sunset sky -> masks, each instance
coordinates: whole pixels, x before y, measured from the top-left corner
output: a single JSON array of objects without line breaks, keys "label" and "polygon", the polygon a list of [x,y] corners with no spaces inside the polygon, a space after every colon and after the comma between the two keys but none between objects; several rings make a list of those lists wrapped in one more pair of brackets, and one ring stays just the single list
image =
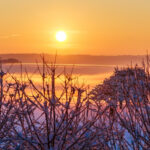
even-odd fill
[{"label": "sunset sky", "polygon": [[[146,50],[150,49],[150,0],[0,0],[0,53],[56,53],[56,49],[59,54],[79,54],[102,55],[138,55],[145,54]],[[67,39],[63,42],[56,41],[56,32],[61,30],[67,33]]]}]

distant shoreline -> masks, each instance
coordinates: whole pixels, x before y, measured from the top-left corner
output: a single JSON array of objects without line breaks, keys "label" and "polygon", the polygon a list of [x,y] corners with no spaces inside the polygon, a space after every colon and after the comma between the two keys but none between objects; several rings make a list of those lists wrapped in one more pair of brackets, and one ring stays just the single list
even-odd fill
[{"label": "distant shoreline", "polygon": [[[88,55],[59,55],[57,56],[56,57],[56,63],[59,64],[87,64],[104,65],[128,65],[132,63],[133,64],[137,64],[135,63],[143,62],[141,61],[147,57],[144,55],[124,55],[110,56],[98,55],[100,56]],[[14,59],[16,63],[22,62],[23,63],[31,63],[42,62],[41,56],[43,55],[41,54],[0,54],[0,58],[6,60],[10,59],[10,58]],[[55,57],[55,55],[48,54],[44,54],[45,60],[49,62],[50,63],[54,61]]]},{"label": "distant shoreline", "polygon": [[9,58],[7,59],[0,59],[0,63],[4,64],[17,63],[18,63],[22,62],[17,59],[13,58]]}]

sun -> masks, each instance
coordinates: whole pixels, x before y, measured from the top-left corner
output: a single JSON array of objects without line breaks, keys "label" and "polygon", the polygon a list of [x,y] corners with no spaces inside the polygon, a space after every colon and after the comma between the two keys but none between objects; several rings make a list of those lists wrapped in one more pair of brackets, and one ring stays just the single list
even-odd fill
[{"label": "sun", "polygon": [[62,42],[66,40],[67,36],[65,32],[63,31],[59,31],[57,32],[56,33],[56,39],[57,41]]}]

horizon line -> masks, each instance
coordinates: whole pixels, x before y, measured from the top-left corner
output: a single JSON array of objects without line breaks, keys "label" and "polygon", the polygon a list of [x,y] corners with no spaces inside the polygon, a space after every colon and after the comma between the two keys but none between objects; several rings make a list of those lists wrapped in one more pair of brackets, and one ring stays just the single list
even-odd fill
[{"label": "horizon line", "polygon": [[[52,55],[63,56],[97,56],[95,57],[101,56],[105,56],[103,57],[108,56],[106,57],[112,56],[116,57],[117,56],[147,56],[147,54],[143,55],[145,54],[139,55],[140,54],[136,55],[138,54],[132,55],[125,55],[127,54],[118,55],[120,54],[116,55],[99,55],[85,54],[57,54],[43,53],[0,53],[0,55],[50,55],[54,56]],[[148,55],[150,55],[149,53]]]}]

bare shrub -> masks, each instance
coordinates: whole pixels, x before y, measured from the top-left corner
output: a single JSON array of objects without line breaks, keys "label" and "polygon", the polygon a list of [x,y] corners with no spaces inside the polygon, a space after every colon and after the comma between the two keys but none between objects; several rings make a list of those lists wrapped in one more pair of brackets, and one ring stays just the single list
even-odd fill
[{"label": "bare shrub", "polygon": [[149,142],[150,140],[150,105],[149,96],[150,92],[149,71],[149,63],[143,63],[143,67],[139,67],[137,66],[120,69],[116,68],[114,74],[109,78],[104,80],[103,84],[97,85],[91,92],[87,86],[78,82],[78,81],[74,76],[72,70],[69,74],[65,69],[61,74],[58,74],[56,62],[50,64],[46,62],[44,57],[42,57],[43,62],[42,67],[38,65],[37,68],[41,77],[42,84],[38,85],[35,81],[31,79],[28,73],[26,73],[27,80],[23,80],[22,73],[20,79],[14,76],[10,75],[12,81],[7,81],[4,77],[6,76],[1,69],[1,78],[0,116],[0,149],[22,149],[29,150],[27,149],[44,150],[72,150],[76,149],[95,150],[111,150],[146,149],[146,150],[150,148]]},{"label": "bare shrub", "polygon": [[[18,103],[15,108],[20,110],[17,114],[17,121],[14,128],[14,132],[18,141],[18,147],[21,149],[43,149],[47,150],[52,149],[96,149],[99,142],[98,139],[99,133],[98,135],[97,130],[94,125],[100,117],[98,109],[98,105],[91,102],[88,95],[89,94],[87,88],[84,84],[78,84],[71,73],[68,73],[64,70],[60,91],[58,94],[57,90],[58,88],[56,84],[56,80],[59,79],[62,74],[58,75],[56,72],[57,67],[55,63],[47,64],[43,57],[43,66],[39,70],[42,80],[42,86],[37,86],[29,77],[27,83],[22,83],[15,79],[14,78],[17,88]],[[26,86],[31,89],[32,93],[28,94],[26,90]],[[102,114],[105,109],[100,109]]]},{"label": "bare shrub", "polygon": [[149,98],[150,86],[149,69],[147,69],[143,66],[142,68],[135,66],[135,67],[120,69],[115,69],[114,75],[109,78],[110,79],[105,79],[103,84],[98,85],[92,90],[91,94],[91,98],[95,101],[100,101],[104,100],[106,102],[106,106],[109,106],[109,110],[107,120],[104,124],[112,124],[112,127],[110,132],[110,136],[114,140],[112,144],[114,149],[118,147],[120,149],[146,149],[150,148],[150,142],[149,144],[150,138],[150,102]]}]

